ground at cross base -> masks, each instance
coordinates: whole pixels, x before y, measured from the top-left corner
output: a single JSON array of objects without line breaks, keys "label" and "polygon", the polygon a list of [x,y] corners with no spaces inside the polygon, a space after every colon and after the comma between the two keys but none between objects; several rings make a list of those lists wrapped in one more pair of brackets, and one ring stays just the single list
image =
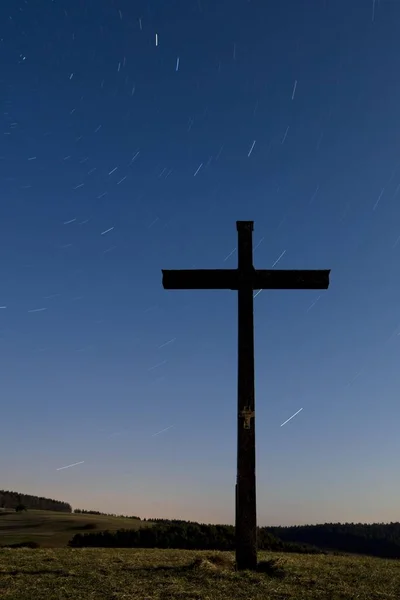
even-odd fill
[{"label": "ground at cross base", "polygon": [[5,600],[220,600],[312,600],[396,600],[400,599],[400,561],[356,556],[303,555],[260,552],[259,560],[266,563],[261,572],[234,572],[234,553],[175,550],[82,548],[32,549],[0,549],[0,599]]}]

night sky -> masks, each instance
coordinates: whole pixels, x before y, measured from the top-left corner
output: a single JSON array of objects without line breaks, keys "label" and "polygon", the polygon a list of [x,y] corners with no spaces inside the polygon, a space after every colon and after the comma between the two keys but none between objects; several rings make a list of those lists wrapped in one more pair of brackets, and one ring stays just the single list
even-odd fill
[{"label": "night sky", "polygon": [[349,521],[397,521],[399,496],[400,288],[400,2],[386,0],[146,0],[3,0],[0,5],[1,194],[0,199],[0,488],[64,500],[76,507],[134,515],[233,523],[236,469],[237,293],[230,291],[164,291],[160,269],[237,268],[237,220],[254,220],[254,259],[256,268],[332,269],[328,291],[255,291],[256,409],[258,516],[261,525]]}]

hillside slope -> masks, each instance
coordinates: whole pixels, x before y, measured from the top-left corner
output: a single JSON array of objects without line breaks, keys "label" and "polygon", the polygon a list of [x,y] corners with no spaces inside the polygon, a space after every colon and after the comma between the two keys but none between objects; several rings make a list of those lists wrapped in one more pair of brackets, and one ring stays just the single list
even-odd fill
[{"label": "hillside slope", "polygon": [[30,541],[37,542],[41,547],[50,548],[65,547],[70,539],[77,533],[106,530],[114,531],[123,528],[134,529],[151,524],[147,522],[143,523],[139,520],[125,518],[100,515],[67,513],[37,510],[31,510],[20,513],[13,511],[0,511],[0,546]]}]

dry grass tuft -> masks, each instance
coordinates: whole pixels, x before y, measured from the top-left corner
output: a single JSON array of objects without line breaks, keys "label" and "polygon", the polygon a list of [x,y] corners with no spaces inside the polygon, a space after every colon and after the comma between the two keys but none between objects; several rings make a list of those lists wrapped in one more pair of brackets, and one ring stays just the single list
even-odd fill
[{"label": "dry grass tuft", "polygon": [[282,567],[281,561],[274,559],[270,559],[268,560],[260,561],[257,566],[257,572],[261,573],[265,573],[266,575],[280,579],[282,579],[286,576],[286,572]]},{"label": "dry grass tuft", "polygon": [[216,572],[220,571],[231,572],[235,572],[235,563],[233,557],[228,554],[218,553],[214,553],[202,557],[198,556],[190,566],[192,569],[196,569],[209,571]]}]

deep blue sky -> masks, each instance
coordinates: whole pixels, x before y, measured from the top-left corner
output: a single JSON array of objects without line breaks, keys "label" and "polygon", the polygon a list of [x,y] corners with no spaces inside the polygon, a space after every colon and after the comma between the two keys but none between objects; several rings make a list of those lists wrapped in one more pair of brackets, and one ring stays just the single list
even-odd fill
[{"label": "deep blue sky", "polygon": [[[254,220],[255,267],[296,268],[332,269],[329,291],[263,291],[255,299],[258,515],[260,524],[398,520],[399,393],[400,389],[400,183],[400,4],[392,1],[298,0],[62,1],[7,0],[0,5],[0,94],[3,134],[0,138],[0,349],[1,366],[0,487],[64,500],[76,507],[121,513],[233,523],[236,457],[237,296],[231,291],[164,291],[161,284],[161,268],[236,268],[236,220]],[[281,424],[302,407],[302,411],[282,428]],[[83,460],[79,466],[56,470]]]}]

